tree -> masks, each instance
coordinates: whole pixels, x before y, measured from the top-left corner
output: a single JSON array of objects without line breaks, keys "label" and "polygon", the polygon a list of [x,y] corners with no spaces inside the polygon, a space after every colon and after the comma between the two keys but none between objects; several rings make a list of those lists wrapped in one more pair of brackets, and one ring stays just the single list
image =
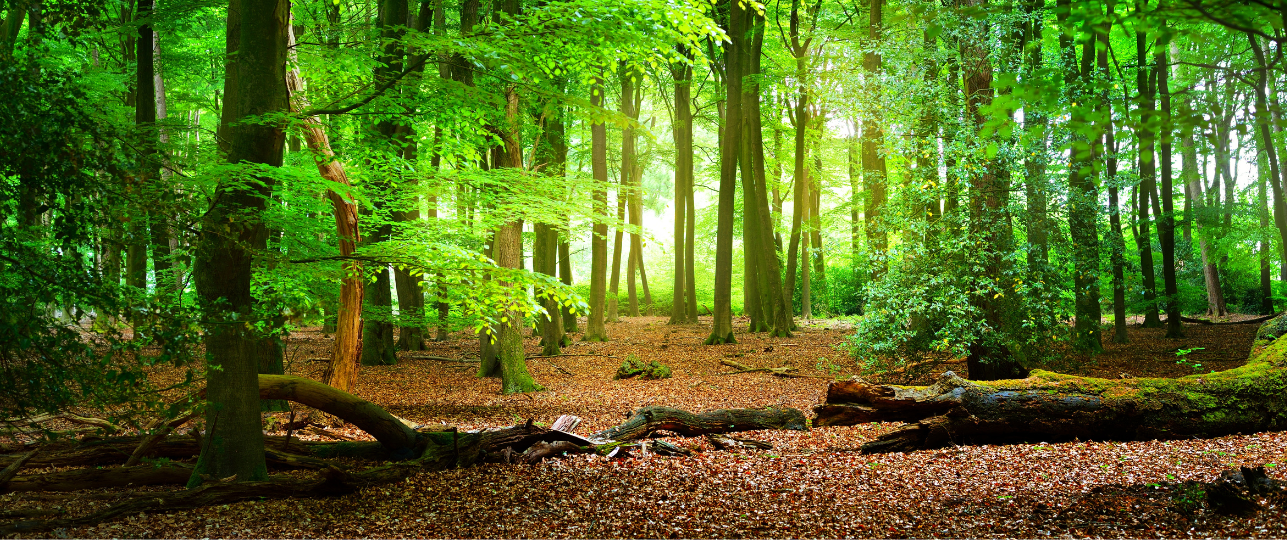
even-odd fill
[{"label": "tree", "polygon": [[[605,187],[607,180],[606,145],[606,127],[601,119],[591,124],[592,154],[592,172],[595,183],[593,198],[593,204],[599,219],[594,222],[591,241],[592,258],[590,300],[590,313],[586,332],[582,339],[586,341],[608,341],[605,325],[607,252],[607,196]],[[603,107],[604,91],[601,78],[597,78],[590,89],[592,107]]]},{"label": "tree", "polygon": [[720,168],[716,241],[716,262],[713,298],[713,319],[711,333],[705,341],[707,345],[736,343],[732,328],[731,287],[732,282],[733,228],[737,169],[742,135],[741,118],[742,52],[746,42],[745,10],[737,0],[719,4],[728,8],[728,27],[729,43],[724,52],[724,70],[728,100],[724,121],[721,127]]},{"label": "tree", "polygon": [[243,166],[238,174],[256,180],[250,183],[233,177],[221,182],[202,222],[194,272],[206,333],[205,344],[208,364],[206,442],[188,485],[233,476],[245,482],[266,477],[258,388],[258,364],[254,355],[256,339],[246,323],[253,315],[254,299],[250,290],[253,254],[245,246],[255,245],[265,231],[260,215],[275,179],[255,172],[254,165],[281,166],[284,141],[283,127],[271,116],[287,110],[286,72],[287,30],[290,20],[289,3],[281,0],[234,0],[229,7],[227,40],[230,54],[225,76],[222,127],[229,144],[228,163]]},{"label": "tree", "polygon": [[692,115],[690,106],[692,76],[691,55],[682,46],[677,50],[684,61],[673,63],[670,68],[674,83],[674,114],[672,126],[675,149],[674,240],[674,273],[671,317],[668,324],[681,324],[695,321],[695,317],[690,317],[687,292],[694,287],[688,275],[691,269],[691,248],[688,238],[688,228],[692,224],[688,216],[690,200],[693,196],[693,150],[692,146],[693,132]]}]

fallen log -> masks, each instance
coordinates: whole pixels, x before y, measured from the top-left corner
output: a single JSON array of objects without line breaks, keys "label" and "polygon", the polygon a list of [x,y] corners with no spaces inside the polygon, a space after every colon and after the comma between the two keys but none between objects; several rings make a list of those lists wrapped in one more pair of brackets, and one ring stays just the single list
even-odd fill
[{"label": "fallen log", "polygon": [[1263,323],[1277,317],[1283,313],[1279,313],[1240,321],[1232,321],[1218,322],[1202,319],[1186,317],[1181,317],[1182,322],[1206,325],[1227,325],[1256,324]]},{"label": "fallen log", "polygon": [[48,473],[16,476],[8,482],[0,492],[44,491],[49,492],[74,491],[97,488],[152,485],[183,485],[193,475],[191,466],[183,464],[166,464],[161,466],[145,465],[99,469],[86,468]]},{"label": "fallen log", "polygon": [[[1048,441],[1072,439],[1111,440],[1168,439],[1287,429],[1287,358],[1287,340],[1275,338],[1271,342],[1258,341],[1247,365],[1221,372],[1175,378],[1133,378],[1117,380],[1072,376],[1035,369],[1027,379],[973,382],[947,371],[931,386],[882,385],[855,379],[830,383],[825,403],[815,407],[815,426],[851,425],[879,421],[907,421],[898,429],[862,446],[865,453],[914,450],[952,445],[1039,439]],[[1265,326],[1283,321],[1277,318]]]},{"label": "fallen log", "polygon": [[259,375],[259,393],[261,399],[282,399],[302,404],[335,416],[355,425],[377,439],[395,459],[406,459],[416,456],[420,438],[413,429],[377,405],[320,382],[300,377],[281,375]]},{"label": "fallen log", "polygon": [[604,439],[616,441],[625,441],[643,438],[656,431],[665,430],[687,436],[771,429],[807,430],[803,413],[795,409],[770,407],[761,409],[722,409],[696,414],[670,407],[648,406],[636,411],[623,423],[592,435],[590,439]]}]

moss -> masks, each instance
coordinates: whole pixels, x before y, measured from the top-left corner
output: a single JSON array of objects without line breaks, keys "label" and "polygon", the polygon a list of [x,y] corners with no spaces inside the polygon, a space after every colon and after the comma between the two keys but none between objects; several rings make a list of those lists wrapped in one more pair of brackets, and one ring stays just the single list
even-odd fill
[{"label": "moss", "polygon": [[646,363],[636,356],[630,353],[620,366],[613,379],[622,379],[640,376],[645,380],[671,378],[671,369],[667,366],[655,360]]}]

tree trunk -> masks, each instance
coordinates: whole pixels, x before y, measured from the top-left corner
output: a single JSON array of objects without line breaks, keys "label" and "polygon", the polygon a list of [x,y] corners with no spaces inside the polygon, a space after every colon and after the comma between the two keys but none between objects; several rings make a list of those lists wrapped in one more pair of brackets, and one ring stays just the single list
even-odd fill
[{"label": "tree trunk", "polygon": [[717,222],[715,279],[713,295],[713,319],[711,333],[705,341],[706,345],[736,343],[732,328],[731,300],[734,208],[736,199],[736,181],[741,140],[741,110],[740,105],[742,81],[741,59],[746,43],[745,11],[737,1],[729,2],[728,35],[730,40],[724,55],[726,92],[728,102],[724,123],[721,129],[720,154],[720,173]]},{"label": "tree trunk", "polygon": [[[250,183],[222,183],[217,188],[211,207],[203,218],[195,274],[198,293],[204,312],[206,354],[220,368],[208,370],[207,444],[197,462],[189,486],[201,484],[204,478],[225,478],[231,475],[244,482],[266,478],[254,349],[255,340],[250,330],[241,322],[253,318],[253,298],[250,287],[254,254],[244,248],[255,243],[265,229],[259,218],[275,179],[267,176]],[[280,113],[289,109],[285,84],[289,3],[281,0],[235,0],[229,7],[227,40],[231,54],[226,69],[222,126],[228,142],[228,162],[281,166],[284,134],[280,125],[260,125],[241,122],[244,117]]]},{"label": "tree trunk", "polygon": [[[1260,149],[1265,155],[1269,163],[1269,177],[1274,196],[1274,215],[1284,253],[1287,253],[1287,203],[1284,199],[1284,190],[1283,183],[1280,179],[1280,165],[1270,127],[1272,116],[1269,108],[1266,89],[1269,69],[1263,49],[1257,36],[1248,33],[1248,39],[1258,63],[1257,77],[1255,87],[1256,112],[1255,119],[1257,130],[1260,136]],[[1286,262],[1283,268],[1287,268]]]},{"label": "tree trunk", "polygon": [[[1127,343],[1129,339],[1126,326],[1125,244],[1121,222],[1121,208],[1117,176],[1118,172],[1117,146],[1115,133],[1116,126],[1112,118],[1112,103],[1106,87],[1101,98],[1105,114],[1103,135],[1104,141],[1103,145],[1106,158],[1104,183],[1108,185],[1110,229],[1108,239],[1112,275],[1114,332],[1112,339],[1113,343]],[[1097,51],[1097,65],[1101,76],[1107,80],[1111,79],[1108,61],[1108,52],[1106,47],[1099,47]],[[1107,36],[1100,34],[1096,37],[1102,42]]]},{"label": "tree trunk", "polygon": [[1247,365],[1226,371],[1175,378],[1134,378],[1113,380],[1074,376],[1036,370],[1026,379],[981,383],[963,379],[948,371],[931,386],[921,387],[878,385],[856,380],[832,382],[825,403],[815,408],[814,426],[850,425],[878,421],[908,421],[898,429],[863,445],[864,453],[906,451],[951,445],[1040,440],[1051,442],[1075,438],[1095,440],[1132,440],[1207,437],[1282,429],[1287,423],[1287,408],[1280,397],[1287,391],[1287,377],[1282,376],[1287,340],[1277,338],[1285,319],[1280,317],[1264,324],[1257,335],[1272,342],[1254,347]]},{"label": "tree trunk", "polygon": [[[971,198],[971,211],[976,223],[976,230],[982,241],[980,257],[984,270],[984,277],[1000,288],[1007,264],[1006,256],[1011,250],[1012,234],[1007,213],[1009,186],[997,175],[1000,164],[995,158],[986,161],[970,182],[976,192]],[[1008,379],[1024,375],[1024,368],[1014,357],[1008,345],[1000,336],[1007,332],[1004,314],[1010,301],[1009,297],[984,293],[974,295],[972,300],[984,316],[983,323],[993,331],[983,333],[970,344],[967,362],[970,375],[980,380]],[[983,129],[986,119],[984,109],[991,105],[993,71],[982,36],[976,35],[961,39],[961,53],[967,110],[976,132]]]},{"label": "tree trunk", "polygon": [[[1100,324],[1099,286],[1100,264],[1097,220],[1099,205],[1096,177],[1098,172],[1099,123],[1091,119],[1106,103],[1096,100],[1090,89],[1092,82],[1098,29],[1088,20],[1082,24],[1081,33],[1087,38],[1083,44],[1079,63],[1069,61],[1078,57],[1075,48],[1064,48],[1065,80],[1069,88],[1069,102],[1081,104],[1072,108],[1071,117],[1074,132],[1069,152],[1069,230],[1073,242],[1075,314],[1073,342],[1079,349],[1094,354],[1102,351]],[[1092,135],[1086,137],[1076,132],[1088,128]],[[1083,16],[1097,15],[1084,8]],[[1072,36],[1061,36],[1061,41],[1070,41]],[[1101,34],[1107,36],[1107,28]]]},{"label": "tree trunk", "polygon": [[[560,282],[571,287],[573,283],[572,267],[570,257],[570,239],[566,238],[570,232],[566,222],[557,242],[559,273]],[[569,306],[562,308],[562,319],[565,333],[574,333],[579,332],[578,321],[575,311]]]},{"label": "tree trunk", "polygon": [[[564,340],[561,304],[553,296],[547,296],[542,299],[542,305],[547,313],[543,316],[538,315],[542,348],[542,355],[555,356],[561,353],[560,348]],[[556,272],[557,246],[558,231],[548,224],[538,223],[534,225],[533,271],[553,277]]]},{"label": "tree trunk", "polygon": [[761,94],[759,83],[762,72],[761,61],[766,22],[764,16],[752,11],[747,13],[751,20],[749,25],[753,33],[749,54],[745,56],[749,71],[748,83],[743,89],[743,120],[748,137],[743,141],[746,148],[743,153],[750,158],[750,175],[742,180],[753,187],[751,200],[746,203],[756,208],[756,219],[752,223],[760,244],[750,253],[756,256],[759,275],[757,282],[766,317],[770,326],[770,337],[790,337],[794,326],[789,292],[783,288],[781,262],[774,238],[774,222],[769,204],[769,191],[766,177],[761,108]]},{"label": "tree trunk", "polygon": [[[322,377],[326,383],[342,391],[352,392],[356,385],[361,355],[363,282],[361,262],[346,260],[342,265],[342,272],[339,309],[330,361]],[[321,122],[314,116],[303,118],[300,128],[320,175],[330,182],[345,186],[351,185],[343,165],[335,156]],[[328,188],[326,195],[333,208],[341,257],[352,257],[360,240],[357,204],[351,193],[341,194]],[[298,113],[308,109],[310,104],[297,68],[287,72],[287,83],[291,112]],[[294,42],[293,28],[288,28],[288,43],[292,50]]]},{"label": "tree trunk", "polygon": [[[1186,205],[1190,208],[1186,213],[1186,226],[1197,225],[1197,234],[1208,304],[1207,316],[1221,317],[1228,315],[1217,267],[1209,255],[1207,222],[1203,190],[1203,183],[1199,169],[1193,126],[1186,123],[1181,127],[1182,170],[1181,174],[1189,195],[1186,199]],[[1187,114],[1192,114],[1192,100],[1187,95],[1182,102],[1182,110]],[[1173,43],[1171,54],[1178,57]],[[1263,188],[1263,175],[1258,185]],[[1261,205],[1262,211],[1267,207]]]},{"label": "tree trunk", "polygon": [[[885,266],[881,261],[888,246],[887,236],[883,223],[883,210],[886,200],[886,163],[883,146],[883,129],[878,120],[878,114],[868,114],[864,120],[862,144],[862,156],[864,191],[866,198],[864,210],[869,253],[873,261],[873,276],[881,275]],[[863,69],[868,79],[868,92],[876,103],[880,101],[881,89],[876,81],[882,69],[882,59],[879,53],[874,50],[863,53]],[[870,0],[868,38],[874,45],[882,39],[883,14],[884,0]]]},{"label": "tree trunk", "polygon": [[[1025,158],[1025,187],[1028,221],[1028,241],[1030,245],[1027,256],[1030,280],[1035,283],[1043,282],[1051,283],[1051,272],[1049,258],[1049,232],[1050,226],[1047,210],[1049,191],[1047,176],[1049,119],[1043,106],[1039,103],[1025,103],[1025,127],[1035,142],[1029,157]],[[1038,78],[1043,68],[1045,13],[1045,0],[1031,0],[1025,4],[1025,11],[1030,19],[1024,24],[1025,60],[1024,71]],[[1100,65],[1101,72],[1105,67]]]},{"label": "tree trunk", "polygon": [[[592,160],[592,172],[595,183],[593,198],[595,210],[598,218],[593,225],[591,244],[592,258],[590,304],[590,313],[586,332],[582,339],[586,341],[608,341],[605,324],[605,303],[607,259],[607,198],[606,127],[602,121],[591,123]],[[591,88],[591,107],[602,108],[604,100],[602,78],[597,78]]]},{"label": "tree trunk", "polygon": [[[693,287],[692,283],[687,281],[686,232],[687,202],[693,175],[692,118],[690,107],[692,68],[688,63],[674,63],[670,67],[674,81],[674,105],[675,117],[672,123],[672,130],[675,148],[675,174],[674,195],[675,205],[674,228],[674,273],[671,316],[668,324],[682,324],[691,321],[688,316],[686,289]],[[679,45],[678,54],[689,56],[685,47]]]},{"label": "tree trunk", "polygon": [[1162,213],[1158,228],[1159,236],[1162,248],[1163,262],[1164,285],[1167,296],[1167,309],[1166,338],[1182,338],[1184,335],[1176,269],[1175,246],[1175,232],[1172,141],[1173,137],[1173,127],[1169,83],[1170,63],[1168,59],[1169,47],[1164,36],[1159,35],[1154,46],[1154,59],[1157,84],[1161,99],[1161,131],[1159,135],[1161,166],[1160,176]]},{"label": "tree trunk", "polygon": [[[1140,181],[1138,207],[1139,234],[1137,241],[1140,253],[1145,305],[1143,328],[1161,328],[1162,324],[1158,313],[1149,211],[1150,195],[1156,191],[1155,182],[1156,175],[1155,162],[1155,137],[1152,126],[1156,123],[1153,91],[1149,81],[1148,70],[1143,64],[1146,53],[1146,30],[1141,26],[1136,29],[1137,58],[1141,59],[1137,72],[1137,88],[1140,96],[1139,113],[1140,120],[1137,129]],[[1136,0],[1136,14],[1144,17],[1148,0]]]}]

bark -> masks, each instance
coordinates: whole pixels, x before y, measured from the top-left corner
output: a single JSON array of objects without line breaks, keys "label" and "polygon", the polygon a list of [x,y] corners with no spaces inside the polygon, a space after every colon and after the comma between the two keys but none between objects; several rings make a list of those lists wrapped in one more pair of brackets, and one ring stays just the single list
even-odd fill
[{"label": "bark", "polygon": [[[350,260],[342,263],[340,303],[330,361],[322,378],[328,384],[342,391],[351,392],[356,386],[362,348],[362,308],[364,292],[361,263]],[[330,182],[347,187],[351,185],[343,164],[335,156],[321,122],[315,117],[310,116],[303,119],[299,124],[304,139],[311,153],[320,175]],[[360,240],[358,209],[352,194],[348,192],[341,194],[329,188],[326,195],[332,206],[339,243],[340,257],[349,257],[353,255]],[[293,69],[286,75],[291,111],[297,113],[311,108],[298,69]],[[290,46],[294,44],[293,28],[290,28],[288,39]]]},{"label": "bark", "polygon": [[18,476],[14,478],[5,486],[0,486],[0,493],[6,492],[39,491],[51,492],[118,487],[128,485],[135,486],[177,484],[184,484],[192,476],[193,470],[191,466],[182,464],[173,464],[153,465],[149,464],[135,466],[100,469],[78,469]]},{"label": "bark", "polygon": [[[672,127],[676,155],[675,166],[674,271],[671,317],[668,324],[681,324],[695,321],[689,319],[686,290],[694,285],[687,281],[686,234],[687,203],[693,180],[692,118],[690,107],[692,68],[688,63],[678,63],[670,66],[674,81],[674,106],[675,116]],[[688,51],[681,46],[678,52],[688,58]]]},{"label": "bark", "polygon": [[[363,365],[392,365],[397,363],[394,325],[392,319],[393,282],[388,264],[376,263],[367,266],[375,279],[367,282],[364,296],[366,314],[363,330],[361,361]],[[380,0],[378,25],[383,46],[372,78],[376,84],[383,84],[402,71],[405,52],[401,39],[407,23],[409,8],[407,0]],[[371,182],[373,193],[371,210],[364,209],[365,214],[373,217],[393,210],[393,184],[385,175],[376,175]],[[373,126],[379,144],[395,146],[400,124],[387,119],[378,122]],[[365,241],[374,244],[392,239],[392,222],[382,222],[371,227]]]},{"label": "bark", "polygon": [[[803,221],[802,209],[807,205],[804,192],[807,179],[807,168],[806,135],[809,124],[810,104],[808,56],[813,38],[813,31],[816,27],[818,6],[807,8],[803,15],[800,10],[801,0],[793,0],[790,15],[790,37],[787,46],[795,61],[795,72],[797,83],[795,110],[792,116],[795,129],[794,137],[793,202],[794,209],[788,249],[784,292],[793,315],[793,305],[790,299],[794,296],[799,256],[799,246]],[[812,20],[811,26],[806,30],[802,29],[801,15]]]},{"label": "bark", "polygon": [[981,383],[963,379],[948,371],[932,385],[919,387],[878,385],[856,380],[834,382],[829,386],[826,402],[815,408],[814,426],[848,425],[877,421],[905,421],[902,427],[862,446],[865,453],[913,450],[963,444],[1032,440],[1052,441],[1072,439],[1113,440],[1173,439],[1278,430],[1287,425],[1287,406],[1280,397],[1287,391],[1287,377],[1283,377],[1287,340],[1275,338],[1285,320],[1279,318],[1265,324],[1258,335],[1272,342],[1255,346],[1246,365],[1219,373],[1197,374],[1173,379],[1136,378],[1115,380],[1073,376],[1038,370],[1025,379]]},{"label": "bark", "polygon": [[[1118,168],[1116,129],[1112,114],[1112,100],[1104,98],[1106,128],[1103,133],[1106,158],[1105,182],[1108,186],[1110,228],[1108,239],[1112,276],[1114,332],[1112,339],[1113,343],[1127,343],[1129,340],[1126,325],[1125,243],[1121,221],[1121,208],[1117,178]],[[1107,49],[1098,51],[1097,63],[1102,77],[1109,78]],[[1101,40],[1106,37],[1100,35]]]},{"label": "bark", "polygon": [[[558,252],[559,276],[561,283],[570,287],[573,283],[572,267],[570,259],[570,240],[566,237],[568,233],[568,228],[566,223],[558,240]],[[562,318],[565,333],[574,333],[579,331],[578,322],[578,318],[570,306],[562,309]]]},{"label": "bark", "polygon": [[[189,484],[194,486],[203,482],[203,475],[216,478],[232,476],[244,481],[263,479],[266,475],[256,377],[255,338],[243,322],[253,317],[251,282],[253,255],[245,246],[255,244],[265,229],[259,218],[275,180],[269,176],[250,183],[223,183],[217,187],[210,209],[203,218],[196,260],[196,285],[206,328],[205,341],[207,362],[220,368],[208,370],[208,410],[206,422],[210,432]],[[228,34],[229,47],[238,53],[230,57],[226,69],[222,129],[228,142],[228,162],[280,166],[285,137],[281,125],[262,125],[240,122],[244,117],[280,113],[288,110],[288,97],[285,85],[289,3],[281,0],[238,0],[229,5]]]},{"label": "bark", "polygon": [[261,399],[283,399],[311,407],[343,419],[376,438],[394,459],[406,459],[415,453],[419,437],[415,431],[377,405],[327,385],[300,377],[281,375],[260,375],[258,379],[258,394]]},{"label": "bark", "polygon": [[[865,207],[866,229],[870,253],[876,261],[880,261],[888,246],[887,234],[882,223],[883,208],[886,201],[886,163],[883,146],[883,129],[878,120],[878,114],[868,114],[864,120],[862,144],[862,157],[864,192],[866,196]],[[881,54],[873,50],[863,53],[863,69],[868,79],[868,92],[874,96],[874,101],[879,103],[881,90],[879,82],[874,82],[879,78],[882,67]],[[868,37],[873,46],[882,39],[883,12],[884,0],[870,0]],[[873,265],[873,275],[880,275],[883,271],[884,264],[878,262]]]},{"label": "bark", "polygon": [[[752,186],[751,200],[745,202],[756,210],[752,225],[760,244],[747,255],[757,257],[757,267],[759,271],[757,282],[767,321],[771,324],[770,337],[790,337],[794,326],[789,292],[783,288],[781,263],[774,239],[774,223],[769,203],[769,191],[766,177],[759,80],[762,73],[761,62],[765,28],[765,17],[753,11],[748,13],[753,33],[750,50],[747,56],[750,77],[743,91],[743,120],[748,138],[743,141],[746,146],[745,154],[751,159],[749,177],[744,175],[743,182]],[[748,210],[746,218],[752,217]]]},{"label": "bark", "polygon": [[[590,313],[586,332],[582,339],[586,341],[608,341],[605,327],[607,252],[607,198],[606,127],[602,121],[591,123],[592,165],[592,173],[595,183],[593,202],[597,218],[592,228],[591,250],[592,256],[590,304]],[[601,77],[591,86],[591,106],[602,108],[604,100],[604,90]]]},{"label": "bark", "polygon": [[[1025,186],[1028,220],[1028,240],[1030,245],[1027,256],[1030,278],[1033,282],[1048,281],[1050,276],[1049,259],[1049,234],[1050,226],[1047,210],[1049,191],[1046,174],[1047,164],[1049,119],[1043,107],[1034,102],[1029,113],[1030,104],[1025,104],[1025,125],[1031,138],[1035,140],[1031,155],[1025,159]],[[1045,13],[1045,0],[1031,0],[1025,4],[1025,10],[1029,18],[1024,27],[1025,59],[1024,69],[1034,77],[1043,69]],[[1100,66],[1101,72],[1106,66]]]},{"label": "bark", "polygon": [[[399,309],[399,327],[396,345],[398,350],[425,351],[425,293],[423,285],[424,278],[396,265],[393,269]],[[417,161],[418,139],[415,129],[410,124],[399,126],[395,131],[395,142],[402,147],[402,159],[413,168]],[[413,196],[406,200],[402,201],[399,208],[391,211],[391,218],[397,223],[410,223],[420,220],[420,197]],[[424,0],[413,17],[409,7],[405,13],[404,23],[417,33],[424,32],[428,27],[433,10],[430,1]],[[407,79],[419,79],[424,70],[424,57],[407,54],[413,74]],[[413,193],[418,180],[413,176],[407,177],[404,173],[399,173],[402,189]],[[433,208],[435,201],[430,200],[428,205]]]},{"label": "bark", "polygon": [[1257,131],[1260,136],[1260,149],[1265,155],[1269,163],[1269,174],[1270,186],[1274,195],[1274,214],[1282,246],[1287,250],[1287,203],[1284,199],[1284,188],[1280,176],[1280,165],[1270,127],[1272,116],[1268,106],[1267,89],[1266,91],[1269,67],[1266,62],[1266,57],[1258,37],[1249,34],[1248,39],[1257,60],[1258,66],[1255,88],[1256,113],[1255,118]]},{"label": "bark", "polygon": [[[1141,64],[1137,69],[1137,89],[1140,97],[1138,113],[1140,120],[1136,133],[1138,140],[1139,158],[1140,194],[1138,201],[1139,234],[1136,239],[1140,254],[1145,303],[1143,328],[1162,328],[1158,312],[1149,212],[1150,195],[1156,191],[1155,136],[1151,126],[1155,124],[1155,107],[1153,90],[1149,83],[1148,70]],[[1146,54],[1146,32],[1141,25],[1136,32],[1137,57],[1143,65]],[[1136,0],[1136,14],[1143,16],[1147,6],[1147,0]]]},{"label": "bark", "polygon": [[[553,296],[546,296],[542,301],[542,305],[546,312],[546,316],[538,316],[542,347],[542,355],[552,356],[560,354],[564,338],[564,330],[561,305]],[[553,277],[556,272],[557,244],[557,231],[549,224],[538,223],[534,225],[533,271]]]},{"label": "bark", "polygon": [[687,436],[771,429],[806,430],[805,419],[800,411],[790,408],[742,409],[722,409],[695,414],[671,407],[649,406],[636,411],[623,423],[595,434],[591,437],[620,441],[635,440],[651,436],[654,432],[664,430]]},{"label": "bark", "polygon": [[[1205,227],[1209,225],[1206,213],[1202,179],[1197,158],[1197,152],[1194,136],[1194,127],[1187,124],[1181,127],[1182,179],[1187,188],[1186,207],[1186,226],[1197,225],[1197,234],[1208,304],[1207,316],[1226,316],[1228,312],[1223,295],[1218,269],[1209,254],[1208,233]],[[1192,100],[1186,95],[1182,102],[1182,111],[1192,115]],[[1174,44],[1172,44],[1172,55],[1178,57]],[[1262,210],[1267,207],[1261,205]]]},{"label": "bark", "polygon": [[[1071,117],[1074,132],[1069,151],[1069,228],[1073,243],[1075,308],[1075,317],[1073,342],[1079,349],[1094,354],[1103,351],[1100,330],[1101,309],[1099,303],[1100,252],[1097,226],[1099,205],[1096,177],[1099,171],[1100,137],[1098,133],[1103,124],[1092,120],[1092,106],[1102,109],[1106,104],[1106,100],[1095,100],[1091,90],[1096,43],[1108,35],[1108,27],[1094,28],[1089,20],[1081,28],[1085,38],[1079,63],[1069,62],[1076,58],[1076,50],[1064,49],[1066,75],[1065,79],[1070,89],[1069,101],[1082,104],[1072,108]],[[1088,130],[1092,132],[1091,136],[1080,135],[1077,130]],[[1084,16],[1093,15],[1087,11]]]},{"label": "bark", "polygon": [[1173,129],[1169,83],[1170,63],[1168,59],[1169,46],[1160,35],[1155,42],[1154,67],[1161,100],[1161,131],[1159,135],[1161,166],[1160,174],[1162,215],[1158,226],[1159,236],[1162,248],[1164,285],[1167,296],[1166,309],[1167,313],[1166,338],[1184,338],[1176,269],[1175,246],[1175,229],[1173,176],[1172,172],[1173,160],[1172,151]]},{"label": "bark", "polygon": [[724,58],[726,90],[728,102],[724,123],[721,127],[720,160],[716,245],[716,264],[713,297],[713,317],[711,333],[705,341],[706,345],[736,343],[732,328],[731,294],[732,274],[734,209],[736,197],[736,184],[738,161],[742,136],[741,127],[741,59],[746,43],[745,11],[737,1],[730,1],[729,5],[729,18],[727,31],[730,41],[725,50]]},{"label": "bark", "polygon": [[[619,291],[624,234],[624,230],[618,225],[615,231],[610,285],[607,298],[607,322],[619,322]],[[626,202],[628,187],[628,177],[623,176],[618,179],[618,188],[616,192],[617,213],[615,223],[620,224],[626,221]]]}]

